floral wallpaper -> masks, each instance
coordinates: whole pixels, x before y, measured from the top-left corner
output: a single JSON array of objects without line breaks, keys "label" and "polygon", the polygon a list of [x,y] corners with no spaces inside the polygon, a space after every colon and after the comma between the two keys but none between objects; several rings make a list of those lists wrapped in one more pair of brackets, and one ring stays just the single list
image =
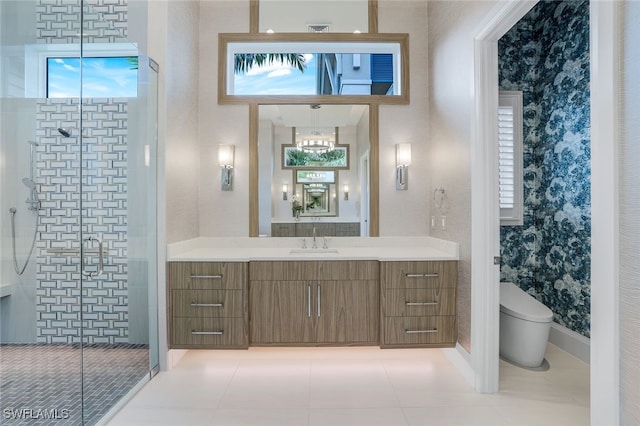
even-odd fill
[{"label": "floral wallpaper", "polygon": [[590,237],[591,229],[590,192],[589,1],[555,1],[543,0],[499,41],[499,54],[500,86],[502,90],[523,90],[524,130],[523,162],[524,176],[524,226],[501,226],[501,281],[513,282],[553,310],[555,322],[588,337],[590,330]]}]

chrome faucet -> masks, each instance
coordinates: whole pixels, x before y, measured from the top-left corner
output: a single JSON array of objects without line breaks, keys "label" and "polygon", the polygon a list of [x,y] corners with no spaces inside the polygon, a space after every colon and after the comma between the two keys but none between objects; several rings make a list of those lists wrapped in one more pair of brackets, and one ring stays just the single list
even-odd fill
[{"label": "chrome faucet", "polygon": [[312,231],[313,240],[312,247],[313,249],[317,249],[316,232],[316,228],[314,224]]}]

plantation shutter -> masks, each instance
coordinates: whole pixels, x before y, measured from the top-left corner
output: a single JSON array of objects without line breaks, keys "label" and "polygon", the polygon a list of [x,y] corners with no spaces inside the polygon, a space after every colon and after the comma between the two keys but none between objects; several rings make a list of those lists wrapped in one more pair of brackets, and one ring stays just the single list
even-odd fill
[{"label": "plantation shutter", "polygon": [[507,92],[501,90],[499,99],[498,122],[499,176],[499,196],[501,225],[522,225],[523,221],[522,208],[523,193],[522,164],[522,92],[511,91]]}]

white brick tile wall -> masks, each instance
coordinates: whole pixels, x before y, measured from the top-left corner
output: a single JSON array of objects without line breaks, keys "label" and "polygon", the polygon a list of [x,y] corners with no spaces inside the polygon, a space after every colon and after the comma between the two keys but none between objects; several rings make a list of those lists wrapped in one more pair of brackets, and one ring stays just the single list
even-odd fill
[{"label": "white brick tile wall", "polygon": [[[38,288],[36,292],[37,338],[40,343],[79,343],[81,338],[77,328],[80,323],[81,291],[85,344],[103,343],[111,344],[128,342],[127,209],[126,205],[127,191],[127,100],[109,99],[84,99],[83,104],[83,133],[93,135],[83,139],[82,153],[78,137],[64,138],[56,134],[58,127],[71,127],[78,135],[77,124],[71,116],[78,116],[78,100],[62,99],[41,100],[38,106],[39,121],[37,134],[40,145],[37,151],[37,178],[41,190],[42,206],[39,232],[37,267]],[[82,227],[85,237],[96,236],[102,238],[109,253],[105,260],[104,274],[98,279],[83,279],[83,288],[79,289],[80,275],[80,259],[79,255],[55,256],[46,253],[46,249],[57,247],[78,248],[80,237],[80,212],[82,207]],[[104,127],[102,120],[113,116],[114,111],[121,115],[110,124],[116,127]],[[87,255],[85,261],[96,270],[97,256]],[[79,195],[82,181],[82,205]],[[81,177],[79,166],[82,162],[83,168]]]},{"label": "white brick tile wall", "polygon": [[[39,43],[52,44],[67,43],[71,44],[78,43],[77,34],[81,32],[86,35],[85,40],[89,43],[106,43],[121,42],[127,39],[128,17],[128,0],[85,0],[85,7],[81,12],[80,0],[38,0],[36,7],[37,22],[36,20],[37,39]],[[81,23],[81,13],[84,21]]]}]

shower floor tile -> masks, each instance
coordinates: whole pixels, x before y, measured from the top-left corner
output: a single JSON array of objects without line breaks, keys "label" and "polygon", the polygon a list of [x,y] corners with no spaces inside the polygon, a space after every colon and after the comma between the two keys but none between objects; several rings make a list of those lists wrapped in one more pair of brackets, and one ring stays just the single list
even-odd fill
[{"label": "shower floor tile", "polygon": [[[1,344],[0,349],[0,423],[10,425],[42,425],[47,424],[74,425],[84,424],[94,424],[149,372],[148,349],[147,345],[131,345],[127,344],[86,346],[82,349],[77,345],[11,344]],[[84,406],[80,403],[84,392]]]}]

